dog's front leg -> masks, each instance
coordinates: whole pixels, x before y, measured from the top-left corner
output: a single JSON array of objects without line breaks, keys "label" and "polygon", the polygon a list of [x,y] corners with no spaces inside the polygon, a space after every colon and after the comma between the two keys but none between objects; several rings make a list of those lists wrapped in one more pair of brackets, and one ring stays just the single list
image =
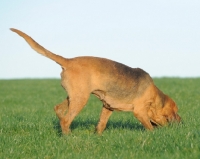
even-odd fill
[{"label": "dog's front leg", "polygon": [[98,124],[96,128],[96,133],[101,134],[104,130],[108,121],[108,120],[111,115],[113,111],[109,109],[107,109],[104,105],[102,109],[102,110]]},{"label": "dog's front leg", "polygon": [[139,109],[135,108],[134,109],[133,113],[136,118],[140,121],[145,128],[149,130],[153,130],[153,127],[150,121],[149,117],[147,113],[146,107],[141,107],[143,108],[140,107]]},{"label": "dog's front leg", "polygon": [[54,111],[55,111],[57,116],[60,120],[64,117],[67,110],[68,110],[69,102],[69,98],[67,97],[63,102],[59,104],[54,107]]}]

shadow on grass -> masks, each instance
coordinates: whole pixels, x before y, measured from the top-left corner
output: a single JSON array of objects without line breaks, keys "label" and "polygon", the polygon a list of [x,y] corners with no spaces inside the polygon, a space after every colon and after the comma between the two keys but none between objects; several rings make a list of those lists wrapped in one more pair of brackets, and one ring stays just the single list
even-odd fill
[{"label": "shadow on grass", "polygon": [[[128,121],[108,121],[107,125],[105,130],[119,129],[119,130],[121,129],[137,131],[143,131],[145,130],[143,126],[138,123],[136,123]],[[77,129],[78,128],[84,130],[89,130],[93,129],[95,133],[95,128],[98,122],[90,119],[82,121],[80,120],[74,120],[71,125],[70,127],[73,132],[73,129]],[[62,136],[62,132],[59,120],[58,119],[54,119],[53,122],[53,128],[58,132],[56,133],[60,136]]]},{"label": "shadow on grass", "polygon": [[110,121],[109,123],[108,121],[107,128],[108,129],[121,129],[134,130],[132,131],[136,130],[139,131],[143,131],[145,130],[143,126],[138,123],[127,121],[122,121],[124,122],[118,121]]},{"label": "shadow on grass", "polygon": [[57,119],[58,120],[54,120],[56,119],[52,120],[54,130],[56,131],[58,136],[61,136],[62,134],[62,132],[59,120]]}]

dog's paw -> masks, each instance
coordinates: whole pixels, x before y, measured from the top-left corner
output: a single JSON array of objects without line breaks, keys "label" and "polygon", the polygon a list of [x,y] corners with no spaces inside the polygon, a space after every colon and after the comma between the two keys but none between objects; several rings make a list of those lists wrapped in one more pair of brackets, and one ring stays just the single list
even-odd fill
[{"label": "dog's paw", "polygon": [[65,130],[62,130],[62,134],[65,135],[67,135],[71,133],[71,130],[69,129]]},{"label": "dog's paw", "polygon": [[104,130],[101,130],[96,127],[94,133],[94,134],[101,135],[102,135],[103,131]]}]

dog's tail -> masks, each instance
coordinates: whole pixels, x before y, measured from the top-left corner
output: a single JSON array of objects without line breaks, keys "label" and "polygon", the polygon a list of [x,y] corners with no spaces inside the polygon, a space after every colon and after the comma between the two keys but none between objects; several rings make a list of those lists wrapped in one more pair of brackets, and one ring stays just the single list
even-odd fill
[{"label": "dog's tail", "polygon": [[62,57],[62,56],[57,55],[49,51],[35,41],[29,36],[21,31],[13,28],[10,28],[10,30],[16,33],[20,36],[24,38],[31,47],[33,49],[37,52],[51,59],[56,62],[63,67],[64,67],[64,66],[66,63],[67,59]]}]

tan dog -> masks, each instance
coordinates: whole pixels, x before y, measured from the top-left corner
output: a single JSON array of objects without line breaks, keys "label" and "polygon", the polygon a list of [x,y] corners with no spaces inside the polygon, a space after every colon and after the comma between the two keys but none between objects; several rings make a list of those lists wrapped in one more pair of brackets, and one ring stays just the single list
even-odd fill
[{"label": "tan dog", "polygon": [[171,121],[180,121],[181,119],[177,113],[178,109],[174,101],[162,92],[155,86],[151,77],[146,72],[139,68],[132,68],[117,62],[102,58],[94,57],[78,57],[70,59],[64,58],[47,50],[36,42],[30,37],[24,33],[16,29],[10,29],[23,37],[34,50],[58,63],[62,67],[62,71],[61,75],[62,81],[61,83],[63,87],[68,93],[68,97],[61,104],[57,105],[54,109],[60,121],[61,128],[63,133],[66,134],[70,131],[69,127],[73,120],[86,104],[91,93],[97,96],[102,102],[103,106],[99,122],[96,128],[97,133],[102,133],[106,126],[108,119],[114,110],[123,111],[131,111],[135,116],[143,125],[147,129],[152,130],[154,125],[158,125],[162,126]]}]

